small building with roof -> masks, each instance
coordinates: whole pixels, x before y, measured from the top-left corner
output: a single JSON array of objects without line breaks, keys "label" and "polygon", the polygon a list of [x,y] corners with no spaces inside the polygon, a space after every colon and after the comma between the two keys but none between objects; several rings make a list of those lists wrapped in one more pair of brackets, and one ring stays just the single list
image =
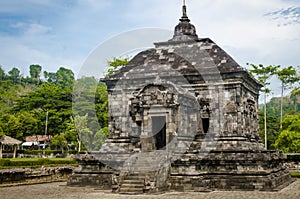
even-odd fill
[{"label": "small building with roof", "polygon": [[9,136],[3,135],[5,136],[0,137],[0,158],[4,157],[3,156],[3,146],[12,146],[13,150],[13,158],[16,158],[16,154],[17,148],[22,142],[23,141],[20,141]]}]

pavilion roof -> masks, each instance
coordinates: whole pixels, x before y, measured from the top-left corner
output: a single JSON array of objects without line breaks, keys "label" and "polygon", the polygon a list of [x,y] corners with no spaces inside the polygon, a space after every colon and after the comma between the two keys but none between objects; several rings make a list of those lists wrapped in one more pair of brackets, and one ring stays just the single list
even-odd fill
[{"label": "pavilion roof", "polygon": [[4,145],[10,145],[8,144],[14,145],[18,145],[22,143],[22,141],[16,139],[9,136],[2,136],[4,137],[0,138],[0,142]]}]

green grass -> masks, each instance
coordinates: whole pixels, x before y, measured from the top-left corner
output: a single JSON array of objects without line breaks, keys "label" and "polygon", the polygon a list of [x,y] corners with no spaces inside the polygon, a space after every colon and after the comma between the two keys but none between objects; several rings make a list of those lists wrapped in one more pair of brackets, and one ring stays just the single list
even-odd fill
[{"label": "green grass", "polygon": [[7,158],[3,159],[0,159],[0,168],[21,168],[25,167],[26,168],[31,167],[50,166],[56,166],[73,165],[77,165],[77,162],[74,160],[70,158],[20,158],[12,159]]},{"label": "green grass", "polygon": [[291,176],[294,177],[300,178],[300,172],[291,172]]}]

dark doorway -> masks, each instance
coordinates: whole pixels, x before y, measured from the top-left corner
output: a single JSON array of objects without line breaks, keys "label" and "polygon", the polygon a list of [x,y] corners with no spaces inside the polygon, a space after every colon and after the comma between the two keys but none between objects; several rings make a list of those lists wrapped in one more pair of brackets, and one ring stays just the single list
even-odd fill
[{"label": "dark doorway", "polygon": [[152,134],[155,140],[156,151],[157,150],[163,149],[166,145],[166,117],[164,116],[154,116],[156,117],[152,117]]},{"label": "dark doorway", "polygon": [[202,118],[202,124],[204,133],[207,133],[209,129],[209,118]]}]

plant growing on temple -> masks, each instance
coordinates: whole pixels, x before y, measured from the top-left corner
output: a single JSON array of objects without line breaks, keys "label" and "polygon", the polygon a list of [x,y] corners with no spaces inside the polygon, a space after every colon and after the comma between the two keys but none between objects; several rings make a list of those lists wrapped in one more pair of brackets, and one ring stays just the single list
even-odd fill
[{"label": "plant growing on temple", "polygon": [[281,92],[280,109],[280,130],[282,127],[283,107],[283,100],[284,90],[289,89],[290,89],[295,82],[299,81],[299,77],[297,77],[297,73],[293,66],[288,66],[290,67],[282,68],[282,69],[275,72],[275,73],[280,81],[281,81]]},{"label": "plant growing on temple", "polygon": [[266,102],[267,94],[271,92],[271,91],[268,87],[268,85],[270,85],[269,79],[274,75],[280,66],[268,65],[270,66],[265,66],[261,64],[258,65],[252,64],[247,63],[248,66],[249,64],[252,68],[253,69],[249,71],[251,75],[256,76],[258,80],[262,85],[261,91],[264,93],[264,125],[265,143],[265,149],[267,149],[267,127]]},{"label": "plant growing on temple", "polygon": [[123,59],[114,57],[112,61],[109,61],[107,62],[109,67],[108,70],[105,75],[107,76],[113,74],[119,70],[126,65],[129,61],[129,57],[127,57]]}]

